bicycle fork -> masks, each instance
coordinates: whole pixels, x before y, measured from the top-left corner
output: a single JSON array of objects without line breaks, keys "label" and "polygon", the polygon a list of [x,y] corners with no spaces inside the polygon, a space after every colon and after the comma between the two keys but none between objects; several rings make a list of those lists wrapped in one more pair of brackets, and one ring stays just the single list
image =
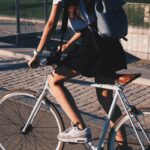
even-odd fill
[{"label": "bicycle fork", "polygon": [[[126,109],[131,108],[131,112],[132,112],[132,108],[130,107],[132,107],[129,103],[127,99],[124,94],[120,91],[119,92],[119,96],[122,103],[125,111],[128,116],[129,116],[129,120],[130,120],[132,126],[138,140],[142,148],[142,150],[145,150],[144,146],[140,138],[139,133],[137,133],[137,131],[133,121],[133,117],[134,117],[138,124],[138,125],[140,128],[143,134],[149,143],[150,145],[150,140],[148,136],[145,132],[137,116],[136,117],[136,113],[139,113],[137,112],[133,113],[133,115]],[[126,104],[127,106],[129,108],[126,108]]]},{"label": "bicycle fork", "polygon": [[48,84],[48,80],[47,80],[41,93],[38,98],[36,103],[33,108],[29,117],[25,125],[22,129],[22,133],[26,133],[27,129],[32,123],[36,115],[39,110],[42,103],[42,99],[45,95],[47,91]]},{"label": "bicycle fork", "polygon": [[0,149],[2,150],[6,150],[1,143],[0,144]]}]

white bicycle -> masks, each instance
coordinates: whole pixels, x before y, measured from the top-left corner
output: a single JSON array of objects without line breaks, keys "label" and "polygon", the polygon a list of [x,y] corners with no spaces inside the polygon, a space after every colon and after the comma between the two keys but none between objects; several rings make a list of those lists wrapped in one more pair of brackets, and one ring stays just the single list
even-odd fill
[{"label": "white bicycle", "polygon": [[[52,94],[50,89],[48,85],[48,80],[46,80],[45,84],[42,91],[36,93],[30,90],[24,89],[12,90],[5,93],[0,97],[0,148],[3,150],[62,150],[65,143],[58,141],[57,137],[58,133],[64,131],[64,123],[62,119],[61,114],[58,110],[57,105],[51,102],[51,100],[47,98],[46,94],[49,92]],[[91,141],[87,143],[89,145],[89,149],[95,150],[99,150],[103,149],[105,139],[108,129],[111,117],[114,111],[116,104],[117,100],[120,100],[122,104],[125,111],[125,114],[120,117],[116,122],[114,126],[109,133],[107,150],[116,150],[117,145],[116,136],[117,131],[123,126],[125,127],[127,136],[127,140],[125,142],[134,150],[150,150],[150,108],[139,109],[129,103],[123,92],[124,86],[133,80],[139,77],[141,74],[130,74],[128,75],[120,75],[117,81],[117,84],[113,85],[99,84],[87,81],[75,80],[76,79],[69,80],[74,84],[78,84],[82,86],[90,86],[94,87],[99,88],[109,89],[114,91],[114,98],[108,115],[99,139],[98,146],[94,145]],[[123,83],[120,79],[124,79]]]}]

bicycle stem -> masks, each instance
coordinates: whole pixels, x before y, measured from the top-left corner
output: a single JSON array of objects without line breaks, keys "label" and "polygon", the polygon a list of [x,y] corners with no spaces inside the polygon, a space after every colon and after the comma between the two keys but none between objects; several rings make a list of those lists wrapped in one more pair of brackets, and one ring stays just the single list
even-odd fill
[{"label": "bicycle stem", "polygon": [[42,91],[38,99],[37,100],[37,101],[31,112],[31,113],[25,125],[22,130],[22,133],[24,133],[29,125],[32,124],[33,121],[36,115],[39,110],[41,105],[42,99],[44,97],[47,90],[48,84],[48,80],[46,80],[46,82]]}]

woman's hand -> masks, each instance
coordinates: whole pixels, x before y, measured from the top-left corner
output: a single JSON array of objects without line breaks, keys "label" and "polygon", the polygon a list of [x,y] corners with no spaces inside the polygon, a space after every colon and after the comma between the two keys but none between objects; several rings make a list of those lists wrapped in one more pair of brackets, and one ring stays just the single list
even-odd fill
[{"label": "woman's hand", "polygon": [[[63,52],[67,50],[71,45],[73,45],[74,42],[78,40],[81,36],[81,33],[80,32],[76,32],[72,38],[66,43],[62,45],[61,53],[62,52]],[[60,50],[60,46],[58,46],[58,52]]]},{"label": "woman's hand", "polygon": [[[61,52],[64,52],[69,46],[69,44],[67,43],[62,45]],[[60,50],[60,44],[58,47],[58,50]]]},{"label": "woman's hand", "polygon": [[39,66],[40,62],[38,55],[35,55],[29,60],[28,65],[30,68],[37,68]]}]

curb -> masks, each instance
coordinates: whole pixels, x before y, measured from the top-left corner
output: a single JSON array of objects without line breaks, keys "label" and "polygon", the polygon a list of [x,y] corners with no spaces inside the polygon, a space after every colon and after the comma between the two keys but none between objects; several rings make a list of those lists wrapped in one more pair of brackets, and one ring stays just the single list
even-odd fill
[{"label": "curb", "polygon": [[150,86],[150,79],[146,79],[141,77],[133,81],[131,82],[133,83],[140,84],[141,85]]},{"label": "curb", "polygon": [[29,55],[19,53],[8,51],[9,50],[4,50],[0,49],[0,55],[4,56],[13,57],[19,59],[31,60],[29,59],[33,58]]},{"label": "curb", "polygon": [[132,66],[133,67],[129,66],[128,69],[129,72],[132,73],[141,73],[142,74],[141,77],[140,77],[135,80],[131,82],[133,83],[139,84],[143,85],[150,86],[150,71],[147,69],[134,67]]}]

